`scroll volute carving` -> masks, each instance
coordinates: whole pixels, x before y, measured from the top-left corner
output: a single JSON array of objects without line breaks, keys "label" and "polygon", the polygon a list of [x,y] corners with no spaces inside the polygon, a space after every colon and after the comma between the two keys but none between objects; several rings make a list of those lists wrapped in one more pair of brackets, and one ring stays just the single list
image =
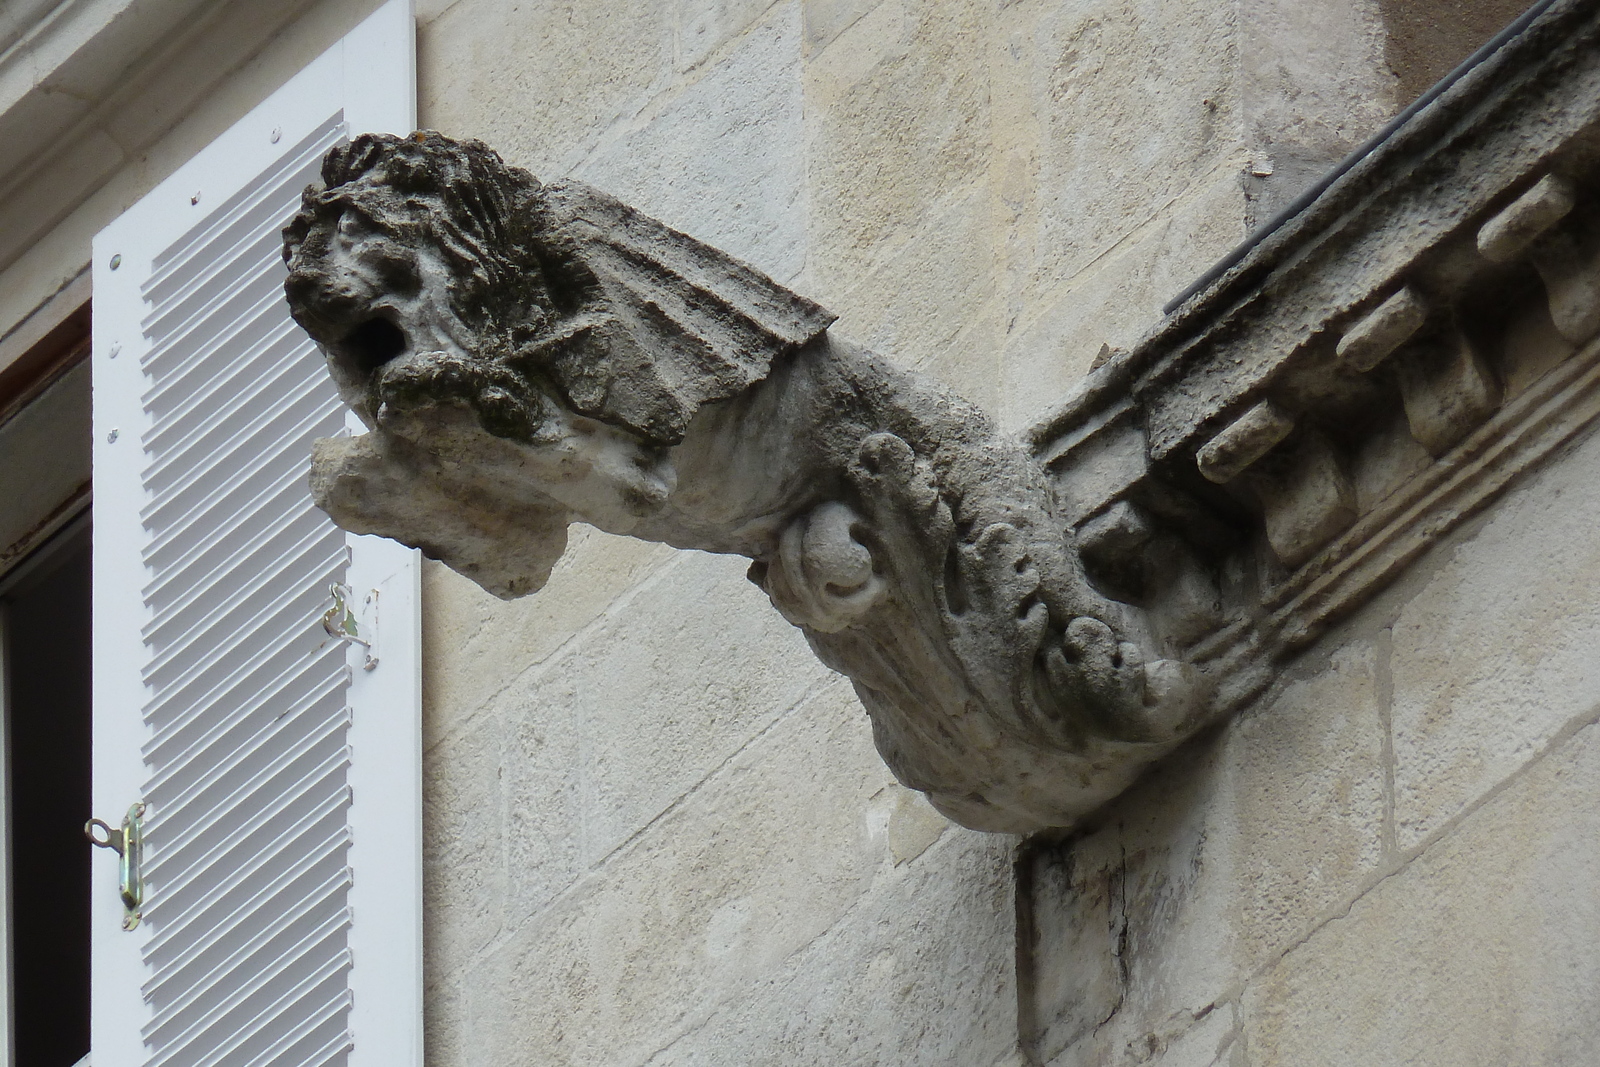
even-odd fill
[{"label": "scroll volute carving", "polygon": [[317,502],[344,528],[413,544],[503,598],[536,593],[563,550],[570,521],[675,546],[750,557],[750,575],[828,666],[849,676],[871,717],[878,748],[895,774],[957,822],[980,830],[1022,832],[1071,823],[1125,787],[1143,767],[1204,724],[1212,704],[1206,673],[1172,656],[1140,610],[1107,598],[1091,586],[1040,465],[974,405],[827,332],[833,316],[736,260],[575,181],[543,185],[480,144],[428,134],[362,137],[333,150],[284,238],[292,313],[321,346],[344,397],[372,432],[318,443],[311,480]]}]

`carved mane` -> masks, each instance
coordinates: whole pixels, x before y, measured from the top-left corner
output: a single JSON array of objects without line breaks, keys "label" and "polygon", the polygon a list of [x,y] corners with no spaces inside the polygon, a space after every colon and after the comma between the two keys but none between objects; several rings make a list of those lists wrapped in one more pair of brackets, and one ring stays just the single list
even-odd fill
[{"label": "carved mane", "polygon": [[[569,181],[546,186],[478,141],[456,142],[428,131],[406,138],[367,134],[329,152],[322,167],[323,187],[307,189],[301,210],[284,232],[286,262],[308,248],[316,221],[347,210],[359,213],[398,243],[434,245],[451,267],[450,306],[476,334],[474,364],[442,367],[415,382],[418,390],[456,394],[473,406],[489,433],[524,440],[536,438],[542,415],[516,399],[541,385],[551,388],[571,409],[660,445],[678,444],[700,406],[736,395],[767,375],[774,358],[823,333],[836,317],[727,254],[701,244],[582,183]],[[371,423],[372,408],[354,387],[359,375],[336,359],[333,368],[353,406]]]}]

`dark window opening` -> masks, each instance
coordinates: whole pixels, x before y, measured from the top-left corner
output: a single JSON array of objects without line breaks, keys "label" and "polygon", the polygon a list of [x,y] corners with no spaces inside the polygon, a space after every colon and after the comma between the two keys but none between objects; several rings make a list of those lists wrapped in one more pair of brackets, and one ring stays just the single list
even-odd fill
[{"label": "dark window opening", "polygon": [[91,805],[91,566],[87,521],[81,520],[37,550],[0,584],[0,610],[4,613],[6,808],[8,814],[12,955],[12,1007],[16,1067],[71,1067],[89,1052],[91,850],[82,833]]}]

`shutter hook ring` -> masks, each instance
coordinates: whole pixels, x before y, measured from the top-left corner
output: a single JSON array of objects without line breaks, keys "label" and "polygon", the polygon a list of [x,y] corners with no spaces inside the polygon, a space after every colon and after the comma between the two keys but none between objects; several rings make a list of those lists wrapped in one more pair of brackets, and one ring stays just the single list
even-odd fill
[{"label": "shutter hook ring", "polygon": [[[124,851],[124,841],[122,831],[111,827],[103,820],[96,818],[92,818],[85,823],[84,832],[90,843],[97,847],[111,849],[121,855]],[[103,838],[96,835],[96,828],[100,829],[104,834]]]}]

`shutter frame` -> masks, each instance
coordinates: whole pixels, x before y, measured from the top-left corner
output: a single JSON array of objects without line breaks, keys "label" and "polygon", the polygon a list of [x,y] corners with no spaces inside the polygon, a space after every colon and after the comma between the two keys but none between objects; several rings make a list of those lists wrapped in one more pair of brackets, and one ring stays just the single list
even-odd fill
[{"label": "shutter frame", "polygon": [[[142,632],[153,620],[145,601],[150,575],[140,555],[149,458],[143,446],[153,418],[144,409],[150,381],[141,365],[151,348],[142,324],[152,312],[143,292],[163,251],[175,247],[330,115],[341,111],[347,131],[407,133],[415,126],[414,20],[410,0],[390,0],[102,231],[94,240],[94,475],[95,479],[94,806],[96,813],[124,811],[151,779],[140,750],[149,742],[142,674],[153,655]],[[350,558],[343,574],[368,631],[375,621],[365,600],[375,590],[378,668],[364,671],[365,650],[350,644],[344,652],[351,680],[345,688],[349,845],[347,1013],[349,1052],[331,1059],[355,1067],[408,1067],[422,1062],[420,726],[420,561],[416,552],[382,539],[342,534]],[[150,941],[149,923],[125,934],[112,865],[95,858],[93,911],[94,1003],[91,1059],[97,1067],[139,1067],[160,1060],[139,1036],[153,1017],[140,989],[152,978],[141,951]]]}]

